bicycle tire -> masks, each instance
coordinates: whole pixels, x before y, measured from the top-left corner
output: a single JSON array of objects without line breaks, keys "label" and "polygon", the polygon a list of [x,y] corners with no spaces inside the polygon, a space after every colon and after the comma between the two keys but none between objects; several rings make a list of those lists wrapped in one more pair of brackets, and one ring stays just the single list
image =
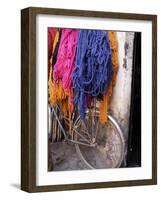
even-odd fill
[{"label": "bicycle tire", "polygon": [[[110,115],[108,115],[108,124],[111,124],[113,128],[114,128],[116,133],[119,140],[120,148],[120,153],[119,157],[113,166],[107,168],[119,168],[121,165],[124,159],[125,149],[125,142],[123,133],[119,125],[115,119]],[[98,167],[93,164],[93,166],[89,161],[89,159],[87,159],[86,154],[87,154],[82,148],[83,145],[77,144],[75,144],[76,151],[80,158],[85,164],[89,169],[96,169],[101,167]],[[76,120],[74,124],[74,127],[77,128],[79,127],[79,123],[82,121],[79,116]],[[78,140],[79,140],[78,136],[79,135],[75,134],[75,139]],[[100,112],[96,111],[97,117],[98,118],[99,113]],[[94,147],[88,147],[91,148],[96,148]],[[88,113],[85,114],[88,116]],[[106,168],[106,167],[102,167],[102,168]],[[86,146],[85,148],[87,148]]]}]

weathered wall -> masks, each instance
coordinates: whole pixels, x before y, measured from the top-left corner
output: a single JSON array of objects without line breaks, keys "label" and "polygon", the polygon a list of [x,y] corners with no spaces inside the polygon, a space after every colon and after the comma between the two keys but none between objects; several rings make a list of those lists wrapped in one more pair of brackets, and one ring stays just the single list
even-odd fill
[{"label": "weathered wall", "polygon": [[121,127],[124,134],[126,141],[128,137],[129,118],[130,110],[131,90],[131,85],[132,69],[132,65],[133,45],[134,33],[132,32],[118,32],[119,52],[119,70],[118,72],[116,84],[114,88],[112,99],[111,98],[110,110],[112,114],[118,122]]}]

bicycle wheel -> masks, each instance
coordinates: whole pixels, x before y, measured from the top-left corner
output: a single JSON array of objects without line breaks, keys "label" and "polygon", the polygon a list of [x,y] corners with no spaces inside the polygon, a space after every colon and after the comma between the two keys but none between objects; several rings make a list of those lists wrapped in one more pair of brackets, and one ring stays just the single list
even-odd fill
[{"label": "bicycle wheel", "polygon": [[93,119],[90,112],[87,112],[86,115],[85,121],[83,121],[78,117],[74,125],[75,130],[80,133],[83,137],[76,133],[74,134],[77,141],[82,143],[87,141],[83,140],[88,140],[91,145],[92,146],[88,146],[80,144],[75,144],[76,150],[81,159],[86,164],[88,168],[92,169],[111,168],[116,168],[120,167],[122,162],[124,158],[124,150],[125,146],[124,137],[121,129],[116,121],[112,116],[108,115],[108,122],[102,126],[99,121],[98,110],[95,114],[94,118],[94,122],[92,122]]}]

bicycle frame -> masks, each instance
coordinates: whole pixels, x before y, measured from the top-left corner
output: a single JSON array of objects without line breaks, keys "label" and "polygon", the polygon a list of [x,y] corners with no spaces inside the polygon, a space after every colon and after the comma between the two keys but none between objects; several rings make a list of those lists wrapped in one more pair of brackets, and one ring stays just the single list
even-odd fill
[{"label": "bicycle frame", "polygon": [[[62,115],[65,120],[65,121],[69,121],[68,120],[63,114],[61,110],[57,104],[55,107],[50,106],[52,107],[51,108],[52,116],[53,114],[55,118],[58,123],[59,126],[63,134],[65,139],[63,140],[70,142],[75,143],[73,144],[77,144],[84,145],[90,147],[94,147],[95,145],[92,141],[88,141],[81,133],[76,130],[73,126],[71,127],[75,132],[77,134],[84,139],[87,143],[78,141],[73,139],[71,139],[70,140],[69,135],[63,127],[60,121],[55,109],[58,108],[59,112],[61,112]],[[72,125],[73,123],[73,117],[72,119]],[[69,126],[69,123],[68,124]]]},{"label": "bicycle frame", "polygon": [[[71,118],[72,122],[72,126],[70,130],[70,123],[69,118],[65,117],[63,113],[58,105],[54,107],[50,106],[52,118],[54,117],[55,122],[54,127],[55,125],[58,129],[58,136],[60,132],[61,131],[64,136],[64,141],[69,142],[75,145],[76,149],[76,151],[80,157],[84,162],[90,169],[95,169],[95,167],[88,162],[87,161],[83,154],[85,154],[84,149],[83,151],[79,148],[83,145],[91,148],[95,147],[98,152],[100,149],[100,144],[96,142],[99,137],[97,137],[97,131],[99,127],[99,123],[98,120],[96,121],[97,120],[99,116],[99,112],[96,107],[91,111],[92,110],[87,110],[86,114],[87,118],[87,122],[82,120],[81,119],[79,115],[77,117],[77,112],[73,113]],[[119,125],[115,119],[110,115],[108,113],[109,125],[110,123],[117,133],[120,143],[117,144],[119,144],[121,149],[120,150],[121,152],[119,156],[118,161],[114,167],[120,167],[121,163],[124,161],[125,157],[125,139],[123,135],[122,131]],[[67,126],[63,126],[61,119],[63,119],[63,123],[67,123],[68,126],[70,131],[74,131],[74,134],[77,134],[76,137],[73,138],[72,132],[68,132],[65,128]],[[113,144],[115,148],[116,143],[113,143]],[[106,148],[105,151],[109,151]],[[85,130],[83,126],[85,125]],[[57,132],[57,130],[54,131]],[[81,130],[81,132],[78,131]],[[94,114],[93,112],[94,109]],[[80,137],[77,136],[79,135]],[[94,120],[94,124],[93,123]]]}]

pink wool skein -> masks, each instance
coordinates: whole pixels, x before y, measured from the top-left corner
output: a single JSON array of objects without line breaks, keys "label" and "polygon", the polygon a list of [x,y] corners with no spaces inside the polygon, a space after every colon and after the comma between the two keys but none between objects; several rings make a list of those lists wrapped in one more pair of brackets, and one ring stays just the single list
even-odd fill
[{"label": "pink wool skein", "polygon": [[53,77],[55,81],[60,80],[62,83],[63,87],[66,92],[68,92],[71,90],[72,86],[72,75],[75,65],[75,59],[77,43],[78,36],[79,30],[71,29],[62,29],[62,33],[58,51],[58,54],[56,63],[54,66],[54,68]]}]

